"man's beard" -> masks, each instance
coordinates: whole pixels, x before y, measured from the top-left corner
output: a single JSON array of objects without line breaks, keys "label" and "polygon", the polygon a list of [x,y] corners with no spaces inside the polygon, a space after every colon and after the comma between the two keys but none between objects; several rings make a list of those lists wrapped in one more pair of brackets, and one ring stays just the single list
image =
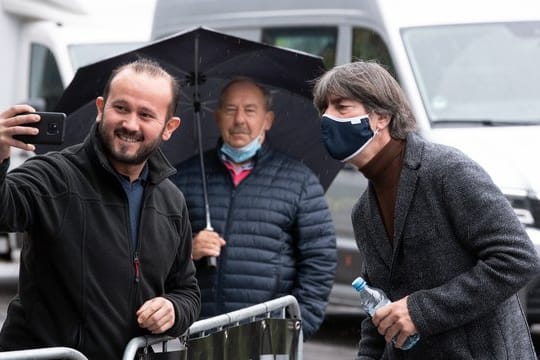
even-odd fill
[{"label": "man's beard", "polygon": [[114,138],[119,134],[124,134],[133,137],[138,137],[143,138],[143,134],[129,132],[121,128],[116,128],[111,136],[103,130],[102,122],[104,121],[103,117],[101,121],[98,125],[98,130],[106,155],[117,162],[129,165],[139,165],[145,162],[150,156],[162,143],[162,135],[165,130],[165,125],[158,137],[150,143],[144,144],[141,141],[140,147],[134,155],[128,155],[126,152],[130,144],[120,145],[119,151],[115,150],[114,144]]}]

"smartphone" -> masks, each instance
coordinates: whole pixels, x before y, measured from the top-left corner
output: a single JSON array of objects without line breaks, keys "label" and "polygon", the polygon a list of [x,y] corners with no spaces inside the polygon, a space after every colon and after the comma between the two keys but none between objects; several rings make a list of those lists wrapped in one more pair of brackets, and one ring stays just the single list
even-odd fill
[{"label": "smartphone", "polygon": [[29,144],[62,144],[64,140],[65,124],[66,114],[59,112],[36,112],[34,113],[40,115],[40,121],[38,122],[22,124],[21,126],[29,126],[38,128],[39,132],[37,135],[15,135],[14,138]]}]

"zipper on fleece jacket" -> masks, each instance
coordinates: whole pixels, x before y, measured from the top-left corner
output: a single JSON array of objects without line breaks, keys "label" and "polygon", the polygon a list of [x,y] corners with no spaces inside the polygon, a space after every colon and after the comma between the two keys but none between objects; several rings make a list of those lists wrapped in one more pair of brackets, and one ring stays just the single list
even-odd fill
[{"label": "zipper on fleece jacket", "polygon": [[140,263],[139,259],[138,252],[135,252],[133,261],[135,273],[135,279],[134,279],[136,283],[139,283],[140,279]]}]

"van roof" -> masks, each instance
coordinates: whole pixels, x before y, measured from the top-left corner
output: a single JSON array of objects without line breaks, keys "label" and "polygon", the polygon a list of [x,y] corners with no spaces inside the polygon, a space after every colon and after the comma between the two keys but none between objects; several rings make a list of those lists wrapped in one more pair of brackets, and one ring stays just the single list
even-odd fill
[{"label": "van roof", "polygon": [[449,1],[435,0],[297,0],[248,1],[242,0],[227,0],[227,6],[223,6],[222,0],[157,0],[153,24],[153,38],[158,38],[181,30],[180,23],[185,28],[196,26],[236,27],[253,26],[282,26],[286,24],[291,26],[313,24],[325,24],[354,23],[355,18],[365,18],[373,17],[372,21],[376,23],[385,22],[386,26],[394,29],[406,27],[443,24],[525,20],[540,20],[540,0],[453,0]]},{"label": "van roof", "polygon": [[147,42],[150,38],[152,22],[152,16],[156,0],[92,0],[91,2],[82,0],[42,0],[36,5],[36,0],[1,0],[4,12],[25,20],[31,20],[26,28],[30,31],[35,28],[41,31],[50,29],[50,33],[58,34],[66,44],[79,43],[105,42],[106,43],[132,41]]},{"label": "van roof", "polygon": [[154,9],[156,0],[94,0],[90,1],[80,0],[41,0],[37,2],[34,0],[2,0],[2,7],[5,12],[23,19],[51,21],[61,24],[68,24],[77,27],[94,26],[98,25],[108,28],[130,28],[130,31],[137,30],[140,26],[151,27],[152,21],[152,16]]}]

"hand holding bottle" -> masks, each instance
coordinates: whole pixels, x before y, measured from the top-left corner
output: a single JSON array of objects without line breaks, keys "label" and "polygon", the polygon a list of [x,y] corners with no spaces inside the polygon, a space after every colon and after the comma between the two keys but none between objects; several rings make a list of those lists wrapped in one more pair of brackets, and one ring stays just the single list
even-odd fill
[{"label": "hand holding bottle", "polygon": [[407,306],[407,297],[406,297],[380,308],[376,311],[372,319],[380,334],[384,336],[387,342],[393,341],[396,347],[402,348],[409,337],[413,336],[417,336],[417,330],[410,316]]},{"label": "hand holding bottle", "polygon": [[398,348],[406,351],[416,344],[420,337],[416,330],[416,328],[410,317],[407,306],[407,297],[392,303],[382,290],[368,286],[363,278],[359,277],[353,281],[352,286],[358,291],[360,298],[360,304],[365,311],[371,316],[373,322],[377,328],[379,333],[384,336],[386,341],[391,342]]}]

